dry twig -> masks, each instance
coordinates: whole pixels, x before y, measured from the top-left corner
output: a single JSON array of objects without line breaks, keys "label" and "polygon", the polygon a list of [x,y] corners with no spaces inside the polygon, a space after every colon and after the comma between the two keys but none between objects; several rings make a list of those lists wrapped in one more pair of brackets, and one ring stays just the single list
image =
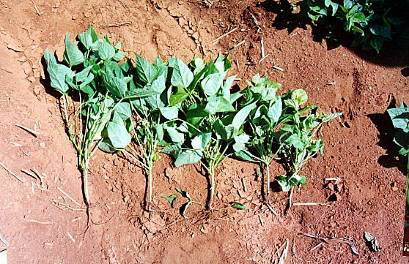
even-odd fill
[{"label": "dry twig", "polygon": [[225,37],[234,32],[239,28],[237,27],[234,28],[226,33],[220,36],[216,39],[213,41],[213,45],[217,44],[219,40]]},{"label": "dry twig", "polygon": [[300,202],[298,203],[294,203],[291,205],[296,206],[326,206],[330,207],[331,205],[324,203],[307,202]]},{"label": "dry twig", "polygon": [[41,14],[35,2],[33,1],[35,0],[31,0],[34,6],[36,12],[38,16],[41,16]]},{"label": "dry twig", "polygon": [[232,48],[229,50],[233,50],[237,48],[245,43],[245,40],[243,40],[237,44]]},{"label": "dry twig", "polygon": [[14,177],[19,181],[22,183],[24,183],[24,181],[22,180],[15,174],[7,168],[4,164],[0,162],[0,166],[4,168],[2,169],[5,169],[8,173]]},{"label": "dry twig", "polygon": [[38,137],[39,133],[38,132],[23,126],[18,124],[16,124],[16,126],[22,129],[36,137]]},{"label": "dry twig", "polygon": [[272,68],[276,70],[284,72],[284,69],[280,68],[282,67],[274,66],[273,64]]},{"label": "dry twig", "polygon": [[53,222],[47,221],[40,221],[32,219],[26,219],[27,222],[39,224],[46,225],[51,225],[52,223]]},{"label": "dry twig", "polygon": [[69,199],[78,206],[81,207],[81,205],[69,195],[59,187],[56,188]]}]

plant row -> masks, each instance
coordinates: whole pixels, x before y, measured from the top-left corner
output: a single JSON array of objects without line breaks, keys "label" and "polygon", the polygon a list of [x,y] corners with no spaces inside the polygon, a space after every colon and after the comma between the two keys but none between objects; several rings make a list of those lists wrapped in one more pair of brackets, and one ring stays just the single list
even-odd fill
[{"label": "plant row", "polygon": [[336,118],[339,114],[320,114],[316,106],[307,105],[308,96],[302,88],[279,94],[280,84],[258,75],[254,76],[245,88],[240,90],[235,83],[237,77],[227,74],[232,65],[226,56],[219,55],[215,60],[206,61],[196,57],[188,64],[177,58],[171,58],[166,62],[158,58],[152,63],[138,55],[134,60],[126,58],[119,43],[114,45],[106,38],[99,38],[90,26],[87,31],[78,35],[77,41],[72,42],[68,33],[65,39],[64,61],[58,62],[53,54],[46,50],[44,55],[51,87],[60,93],[61,110],[68,134],[78,154],[79,168],[83,176],[83,188],[84,200],[88,208],[90,201],[88,190],[88,170],[91,156],[98,148],[109,153],[121,153],[132,158],[143,168],[147,179],[146,209],[150,210],[152,205],[153,173],[154,164],[159,158],[159,152],[172,155],[176,167],[197,163],[205,169],[210,184],[207,208],[211,209],[216,186],[216,170],[226,156],[260,164],[264,170],[267,184],[265,199],[267,201],[270,179],[269,165],[275,158],[287,168],[287,174],[275,177],[284,192],[307,182],[305,177],[300,175],[301,168],[310,158],[323,151],[323,141],[316,135],[322,124]]}]

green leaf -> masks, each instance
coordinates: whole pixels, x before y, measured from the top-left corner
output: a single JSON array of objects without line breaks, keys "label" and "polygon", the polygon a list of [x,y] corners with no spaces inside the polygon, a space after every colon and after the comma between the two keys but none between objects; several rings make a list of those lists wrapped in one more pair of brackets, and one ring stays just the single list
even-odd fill
[{"label": "green leaf", "polygon": [[244,95],[239,91],[230,95],[230,103],[233,103],[241,97]]},{"label": "green leaf", "polygon": [[211,140],[211,137],[212,133],[201,133],[192,140],[191,144],[193,148],[193,149],[198,150],[204,150],[205,148]]},{"label": "green leaf", "polygon": [[193,80],[193,74],[186,64],[181,61],[180,59],[176,59],[174,63],[174,65],[171,80],[171,84],[174,86],[183,88],[187,88]]},{"label": "green leaf", "polygon": [[150,88],[155,91],[159,94],[161,94],[164,90],[165,92],[166,86],[166,80],[167,70],[163,72],[157,77],[157,78],[153,80],[151,85]]},{"label": "green leaf", "polygon": [[87,31],[80,34],[79,35],[78,37],[80,41],[84,46],[87,50],[95,49],[94,48],[96,43],[98,39],[97,35],[92,26],[89,26]]},{"label": "green leaf", "polygon": [[231,63],[229,59],[221,54],[220,53],[214,63],[214,65],[219,73],[223,73],[230,69],[231,67]]},{"label": "green leaf", "polygon": [[196,57],[194,57],[191,63],[192,68],[193,66],[194,71],[195,72],[193,72],[195,76],[199,74],[206,66],[206,65],[203,60],[203,59]]},{"label": "green leaf", "polygon": [[231,112],[235,111],[235,109],[229,101],[225,98],[221,96],[211,96],[210,98],[209,96],[205,109],[206,112],[212,114],[223,112]]},{"label": "green leaf", "polygon": [[288,192],[291,188],[292,187],[289,182],[287,177],[285,176],[278,176],[276,179],[280,187],[283,192]]},{"label": "green leaf", "polygon": [[173,127],[166,126],[164,127],[172,141],[172,142],[177,143],[183,143],[185,139],[184,136],[184,134],[180,132],[175,128]]},{"label": "green leaf", "polygon": [[231,102],[231,94],[230,90],[233,84],[236,79],[236,76],[232,76],[227,78],[223,86],[223,95],[225,99]]},{"label": "green leaf", "polygon": [[405,130],[409,128],[409,108],[401,106],[402,107],[396,108],[392,108],[387,110],[388,115],[389,115],[393,125],[395,129],[398,129]]},{"label": "green leaf", "polygon": [[174,164],[175,164],[176,167],[181,167],[179,166],[190,164],[194,164],[198,162],[202,159],[202,155],[201,152],[193,150],[184,150],[178,154]]},{"label": "green leaf", "polygon": [[252,110],[256,108],[257,105],[256,102],[254,102],[242,108],[234,117],[232,123],[233,128],[237,131],[239,130],[241,126],[242,126]]},{"label": "green leaf", "polygon": [[189,95],[184,88],[180,87],[177,87],[177,89],[176,93],[170,95],[169,102],[170,106],[174,106],[184,101]]},{"label": "green leaf", "polygon": [[225,73],[213,73],[215,74],[211,74],[206,77],[201,81],[201,85],[206,95],[211,96],[213,96],[217,94],[223,83],[224,77],[225,77]]},{"label": "green leaf", "polygon": [[282,102],[281,98],[278,98],[274,104],[268,109],[267,116],[275,123],[277,123],[280,118],[280,117],[282,113]]},{"label": "green leaf", "polygon": [[159,107],[159,109],[162,115],[163,116],[167,119],[170,120],[178,118],[178,108],[174,106],[172,107]]},{"label": "green leaf", "polygon": [[104,40],[99,42],[97,49],[99,57],[103,60],[107,60],[112,59],[115,55],[115,49],[105,38]]},{"label": "green leaf", "polygon": [[127,120],[127,119],[131,118],[132,113],[130,104],[127,102],[120,102],[122,103],[118,103],[115,108],[116,113],[118,113],[121,117],[123,120]]},{"label": "green leaf", "polygon": [[217,135],[221,137],[222,139],[227,140],[231,139],[233,136],[235,128],[231,125],[225,126],[220,120],[216,120],[213,125],[214,127],[214,129]]},{"label": "green leaf", "polygon": [[298,90],[294,90],[291,94],[291,99],[297,102],[299,106],[303,105],[304,104],[308,101],[308,96],[306,92],[302,89],[296,89]]},{"label": "green leaf", "polygon": [[102,151],[106,153],[114,153],[118,150],[113,147],[109,140],[110,139],[104,139],[103,141],[99,143],[98,148]]},{"label": "green leaf", "polygon": [[246,161],[252,162],[256,162],[256,160],[254,160],[247,150],[242,150],[238,152],[235,152],[234,154],[235,156],[240,159]]},{"label": "green leaf", "polygon": [[382,25],[374,25],[369,28],[369,29],[371,33],[377,36],[380,36],[385,38],[392,39],[391,34],[391,28],[390,26]]},{"label": "green leaf", "polygon": [[344,0],[343,5],[344,7],[348,9],[352,8],[353,4],[354,3],[350,0]]},{"label": "green leaf", "polygon": [[119,61],[123,59],[125,57],[125,53],[121,51],[117,51],[114,56],[113,58],[115,61]]},{"label": "green leaf", "polygon": [[112,121],[108,122],[107,129],[108,137],[113,147],[117,149],[124,149],[131,141],[131,137],[128,132],[126,128],[125,124],[121,117],[115,111],[114,114]]},{"label": "green leaf", "polygon": [[90,66],[89,66],[84,69],[80,72],[75,75],[75,77],[77,82],[84,82],[88,77],[90,72],[93,67],[92,65]]},{"label": "green leaf", "polygon": [[235,142],[233,146],[233,148],[235,152],[239,152],[244,150],[246,149],[246,145],[249,141],[250,140],[250,136],[246,134],[242,133],[244,134],[242,134],[238,136],[234,136],[234,140]]},{"label": "green leaf", "polygon": [[323,115],[320,117],[322,122],[328,122],[340,116],[342,116],[342,113],[341,112],[338,112],[334,113]]},{"label": "green leaf", "polygon": [[246,208],[246,206],[238,202],[234,202],[230,203],[232,208],[239,210],[245,210]]},{"label": "green leaf", "polygon": [[375,48],[375,50],[378,54],[382,48],[384,43],[384,39],[380,37],[375,37],[377,36],[373,37],[370,41],[370,45],[374,50]]},{"label": "green leaf", "polygon": [[288,177],[288,182],[290,186],[297,186],[304,185],[306,182],[306,178],[304,176],[300,176],[295,174],[293,175],[289,178]]},{"label": "green leaf", "polygon": [[162,198],[164,198],[169,204],[173,209],[174,205],[174,201],[175,201],[177,197],[176,194],[172,194],[167,196],[162,196]]},{"label": "green leaf", "polygon": [[285,140],[285,143],[291,145],[295,148],[298,149],[302,149],[304,148],[304,144],[300,137],[297,134],[293,134]]},{"label": "green leaf", "polygon": [[136,70],[138,78],[144,83],[150,83],[156,78],[157,72],[155,68],[149,61],[142,57],[138,55],[136,57]]},{"label": "green leaf", "polygon": [[139,98],[148,97],[152,96],[157,95],[157,92],[154,91],[149,89],[135,89],[133,94],[131,96]]},{"label": "green leaf", "polygon": [[86,93],[91,96],[93,93],[94,95],[94,90],[88,85],[94,80],[94,76],[91,72],[86,79],[79,85],[80,90]]},{"label": "green leaf", "polygon": [[104,76],[103,74],[103,79],[106,85],[107,89],[111,92],[113,96],[120,98],[124,97],[126,93],[127,89],[127,85],[124,78],[118,77],[116,77],[112,75],[105,74]]},{"label": "green leaf", "polygon": [[62,94],[66,94],[69,89],[69,87],[66,81],[66,76],[73,76],[74,74],[71,70],[71,69],[64,65],[60,64],[58,64],[53,54],[47,50],[46,49],[44,56],[45,60],[47,64],[47,71],[49,75],[51,82],[51,87],[52,87]]},{"label": "green leaf", "polygon": [[67,33],[65,37],[65,46],[64,57],[64,61],[71,66],[75,66],[80,64],[84,62],[84,56],[82,52],[78,49],[76,41],[72,43],[71,44],[69,32]]}]

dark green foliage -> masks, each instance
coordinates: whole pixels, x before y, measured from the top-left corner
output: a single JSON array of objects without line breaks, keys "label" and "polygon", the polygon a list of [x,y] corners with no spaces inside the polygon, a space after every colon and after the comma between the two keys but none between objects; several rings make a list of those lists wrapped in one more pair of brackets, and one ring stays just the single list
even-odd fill
[{"label": "dark green foliage", "polygon": [[305,13],[312,21],[315,25],[320,25],[327,28],[327,33],[329,38],[334,37],[332,33],[342,30],[354,36],[353,46],[360,46],[366,49],[372,49],[379,53],[385,42],[398,40],[404,32],[407,32],[406,28],[409,24],[409,1],[405,0],[304,0],[303,2]]},{"label": "dark green foliage", "polygon": [[[409,152],[409,108],[403,104],[398,108],[393,108],[386,110],[392,122],[393,126],[395,130],[394,143],[400,147],[399,153],[402,155],[407,157]],[[407,164],[407,174],[406,205],[406,214],[408,213],[409,207],[409,158]]]}]

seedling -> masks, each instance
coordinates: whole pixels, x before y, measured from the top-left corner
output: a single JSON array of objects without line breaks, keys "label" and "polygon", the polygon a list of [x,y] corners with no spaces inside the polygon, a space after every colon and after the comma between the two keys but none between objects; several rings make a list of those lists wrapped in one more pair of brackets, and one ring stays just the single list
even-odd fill
[{"label": "seedling", "polygon": [[264,200],[268,206],[270,178],[270,165],[273,159],[278,159],[285,165],[288,172],[288,176],[278,176],[277,180],[283,191],[289,191],[291,187],[300,185],[305,183],[305,177],[299,175],[300,170],[307,160],[323,150],[323,145],[322,140],[316,138],[316,133],[322,124],[338,116],[338,113],[327,115],[321,115],[317,114],[317,107],[311,106],[303,107],[308,98],[306,92],[300,89],[290,91],[280,97],[276,94],[282,85],[271,81],[266,77],[261,77],[257,75],[252,78],[252,81],[247,88],[243,91],[244,95],[242,105],[249,105],[256,104],[252,111],[251,109],[250,117],[244,126],[245,132],[250,135],[250,139],[235,149],[235,155],[244,160],[258,162],[264,169],[267,180],[267,186],[265,187]]},{"label": "seedling", "polygon": [[255,75],[247,88],[243,91],[244,99],[242,102],[243,109],[248,108],[251,112],[250,116],[245,123],[245,132],[250,135],[239,144],[234,145],[235,155],[241,159],[260,163],[260,167],[264,168],[264,175],[266,175],[267,185],[264,189],[264,200],[268,202],[270,177],[270,165],[273,159],[277,157],[277,153],[279,150],[277,137],[276,133],[282,112],[282,102],[281,97],[276,95],[277,91],[280,89],[281,85],[268,79],[267,77],[262,77]]},{"label": "seedling", "polygon": [[61,110],[69,137],[78,154],[78,166],[82,176],[82,186],[84,201],[89,222],[89,216],[90,197],[88,187],[88,175],[90,159],[98,147],[109,152],[124,149],[130,142],[131,108],[129,102],[143,96],[155,94],[151,91],[143,91],[136,89],[129,71],[129,62],[119,63],[124,57],[120,44],[112,45],[107,38],[99,39],[91,26],[87,31],[78,36],[80,43],[76,41],[72,42],[68,33],[65,38],[65,49],[63,62],[59,63],[51,52],[46,50],[44,56],[47,66],[47,70],[50,80],[51,87],[60,93]]},{"label": "seedling", "polygon": [[304,184],[306,180],[305,176],[300,175],[301,169],[308,160],[319,153],[323,154],[324,145],[322,139],[319,138],[317,133],[323,123],[328,122],[341,115],[341,113],[323,114],[318,114],[318,107],[314,106],[302,106],[307,102],[308,97],[305,91],[300,89],[287,92],[282,98],[283,104],[283,110],[279,122],[281,126],[278,135],[278,139],[279,149],[278,154],[283,162],[286,166],[288,172],[288,176],[278,176],[277,180],[283,191],[289,191],[292,187]]},{"label": "seedling", "polygon": [[154,64],[139,56],[136,56],[136,78],[138,87],[143,91],[155,91],[154,95],[139,99],[132,102],[131,106],[133,111],[137,116],[135,128],[135,132],[133,136],[139,148],[131,153],[137,158],[146,175],[147,181],[145,200],[145,209],[149,211],[152,210],[152,202],[153,182],[152,178],[154,163],[158,158],[158,149],[159,145],[164,143],[164,131],[167,127],[171,127],[173,120],[177,120],[178,116],[178,107],[170,107],[168,98],[166,100],[167,92],[168,65],[163,62],[158,58]]},{"label": "seedling", "polygon": [[231,66],[230,61],[223,56],[219,55],[217,59],[206,64],[200,59],[196,58],[190,63],[191,68],[186,67],[179,61],[175,62],[172,78],[177,80],[179,76],[184,76],[183,82],[175,83],[176,89],[176,93],[170,96],[170,102],[181,107],[181,111],[184,115],[184,121],[180,123],[177,133],[170,134],[173,144],[171,149],[175,157],[175,165],[178,167],[187,164],[200,163],[207,173],[209,181],[209,194],[206,207],[211,210],[216,186],[215,175],[215,170],[221,163],[226,156],[231,155],[231,147],[242,137],[246,137],[242,132],[242,126],[249,113],[248,109],[237,109],[236,101],[241,96],[240,92],[231,94],[230,90],[236,77],[232,76],[225,80],[228,70]]}]

